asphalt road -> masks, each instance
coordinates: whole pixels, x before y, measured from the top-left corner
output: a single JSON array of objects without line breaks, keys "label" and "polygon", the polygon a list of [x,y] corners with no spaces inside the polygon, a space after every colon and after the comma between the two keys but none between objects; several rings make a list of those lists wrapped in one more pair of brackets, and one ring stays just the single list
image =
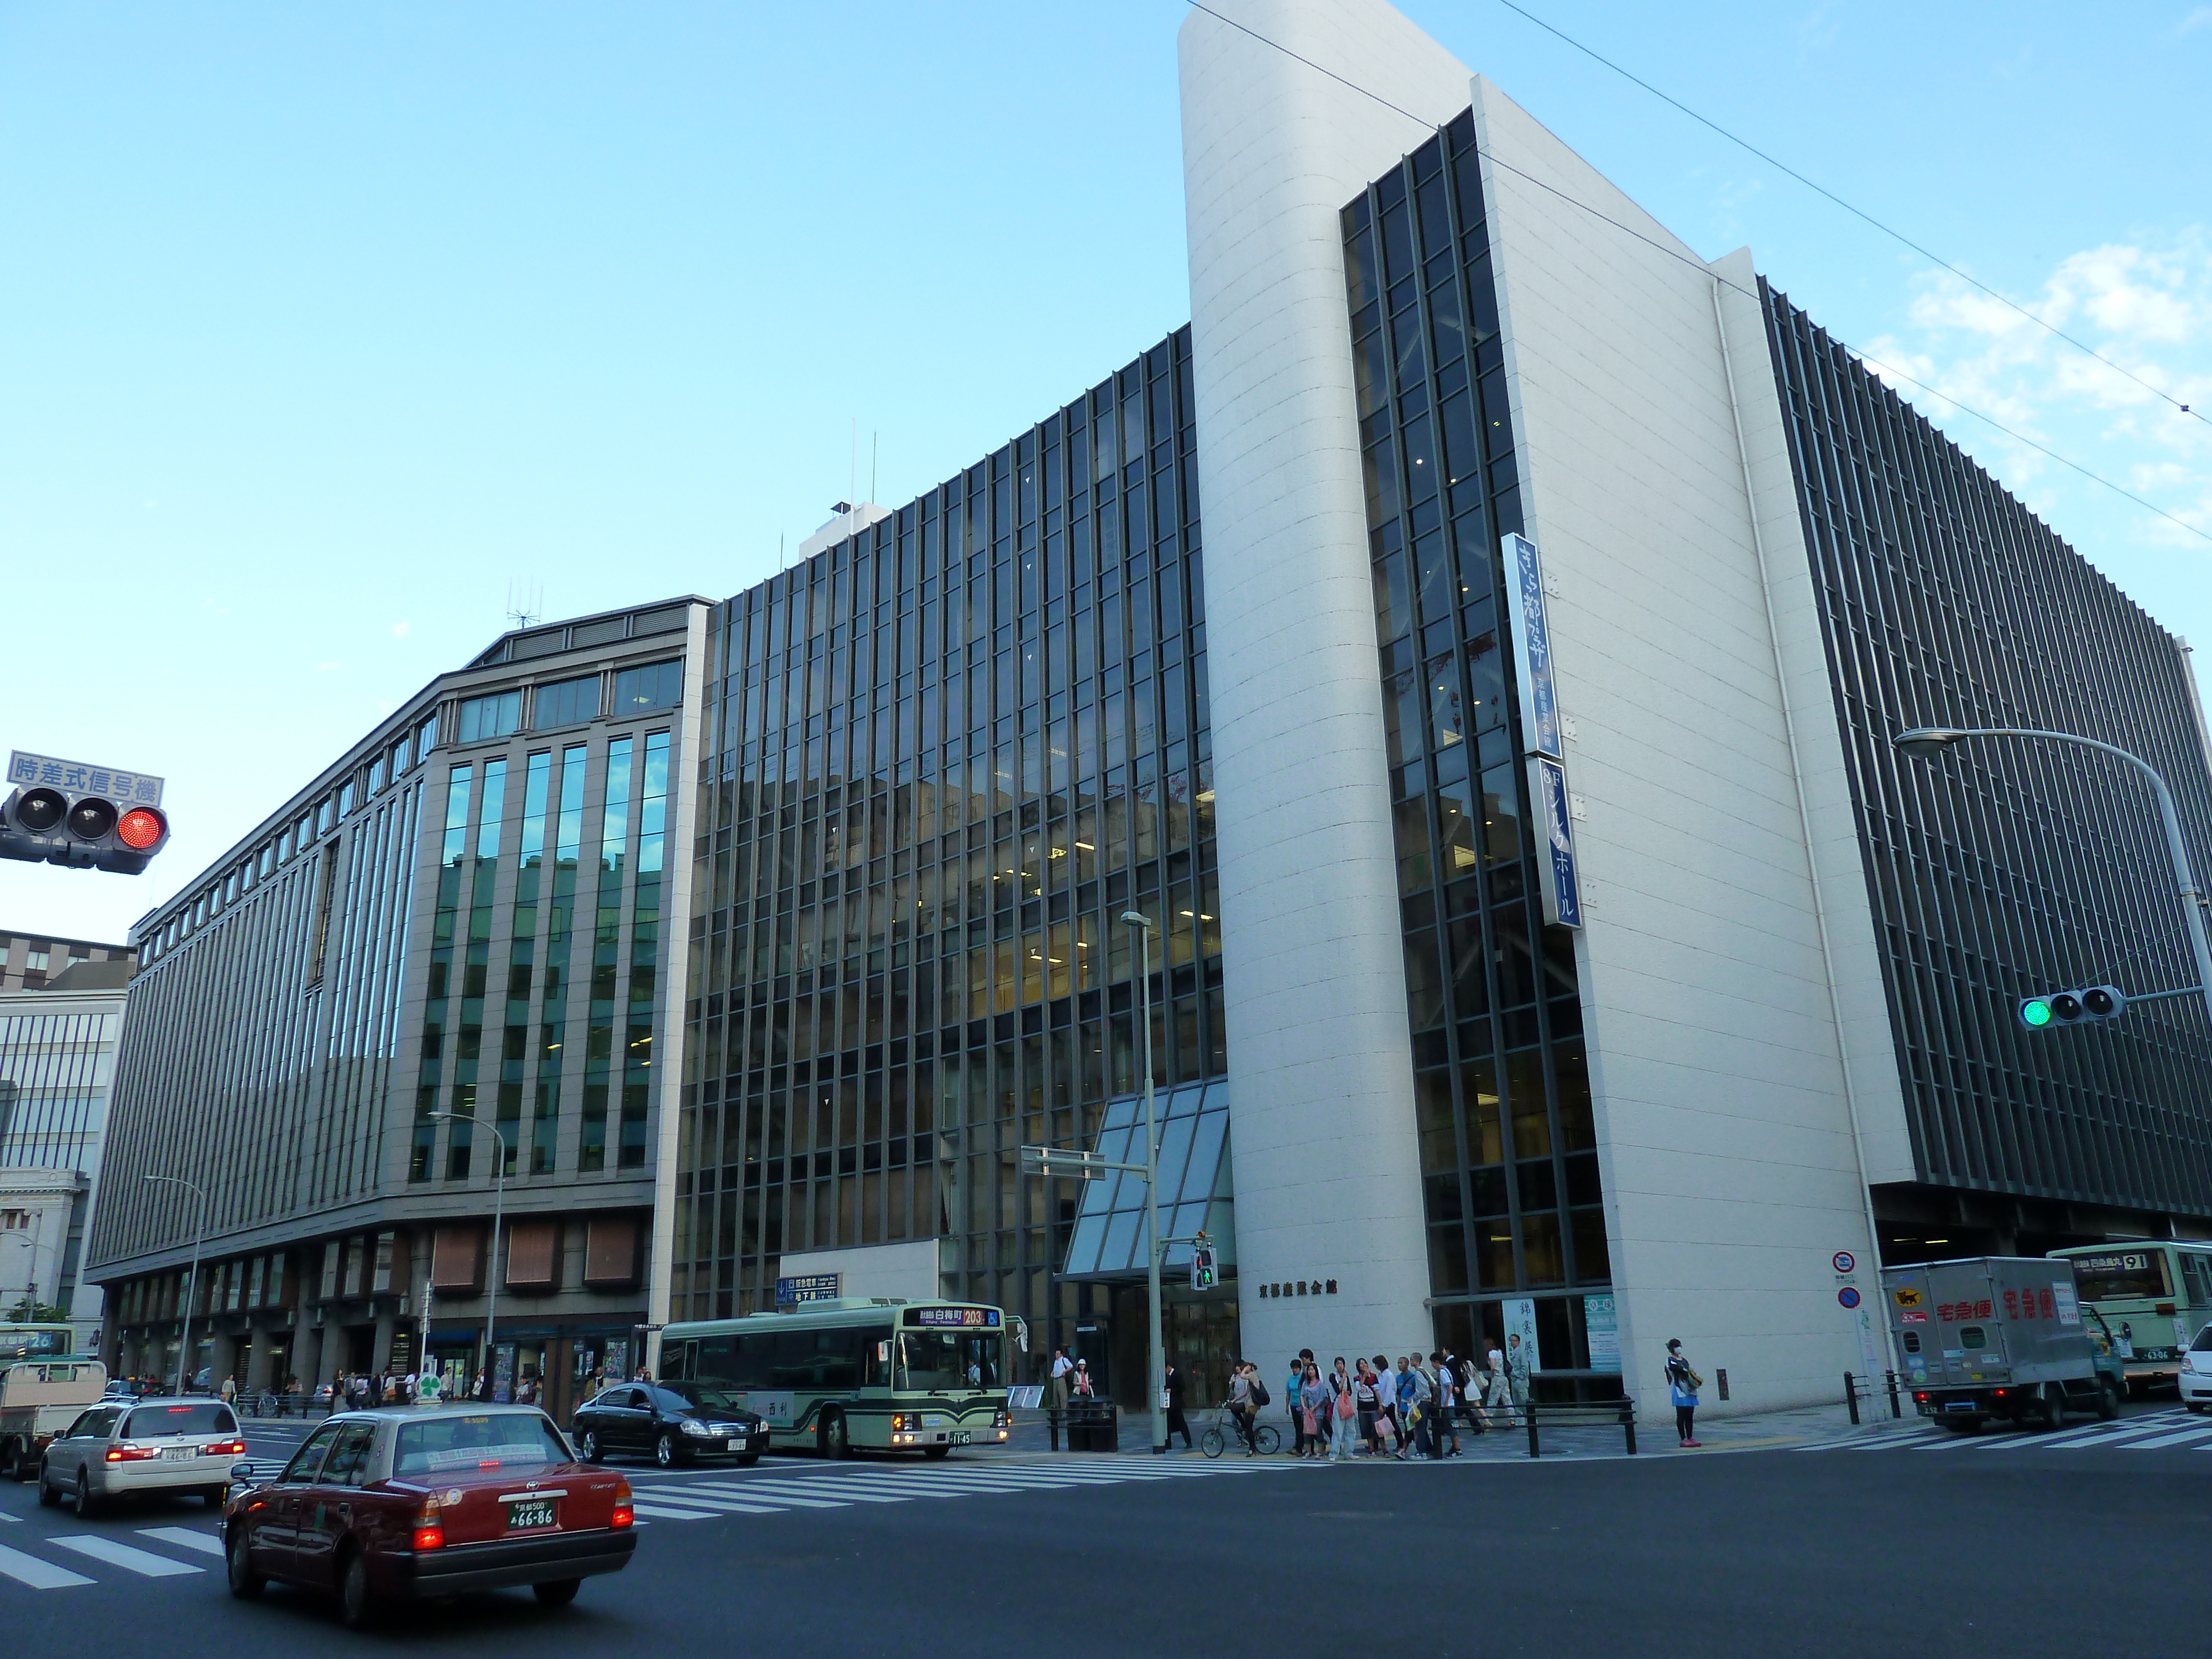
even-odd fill
[{"label": "asphalt road", "polygon": [[[631,1471],[647,1522],[630,1569],[587,1583],[575,1607],[548,1613],[517,1591],[398,1615],[385,1630],[353,1636],[319,1599],[274,1587],[259,1603],[234,1603],[223,1589],[209,1513],[195,1503],[155,1504],[79,1524],[68,1510],[37,1509],[29,1487],[0,1486],[0,1619],[19,1645],[300,1656],[550,1642],[628,1653],[771,1651],[972,1658],[979,1653],[1230,1655],[1382,1644],[1425,1654],[1566,1655],[1642,1647],[1699,1655],[1880,1655],[1983,1647],[2012,1658],[2130,1650],[2200,1651],[2205,1644],[2203,1563],[2212,1550],[2212,1455],[2192,1441],[2136,1450],[2090,1438],[2054,1447],[1906,1437],[1873,1451],[1652,1452],[1632,1460],[1328,1467],[1274,1459],[963,1457],[941,1465],[772,1459],[755,1470]],[[278,1455],[280,1436],[255,1434],[256,1456]],[[2132,1440],[2171,1437],[2148,1419]]]}]

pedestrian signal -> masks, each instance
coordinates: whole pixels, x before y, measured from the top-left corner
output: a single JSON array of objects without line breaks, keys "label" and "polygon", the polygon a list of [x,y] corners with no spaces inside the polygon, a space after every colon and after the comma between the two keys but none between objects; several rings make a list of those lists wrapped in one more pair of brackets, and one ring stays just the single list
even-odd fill
[{"label": "pedestrian signal", "polygon": [[1218,1284],[1218,1273],[1214,1248],[1209,1243],[1200,1242],[1194,1245],[1190,1281],[1193,1289],[1204,1290],[1213,1288]]}]

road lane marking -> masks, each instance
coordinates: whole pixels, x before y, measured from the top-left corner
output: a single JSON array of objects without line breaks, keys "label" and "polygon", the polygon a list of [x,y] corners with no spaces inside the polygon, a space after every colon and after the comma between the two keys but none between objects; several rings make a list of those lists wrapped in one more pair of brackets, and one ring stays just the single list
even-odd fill
[{"label": "road lane marking", "polygon": [[94,1580],[36,1557],[0,1546],[0,1573],[33,1589],[48,1589],[95,1583]]},{"label": "road lane marking", "polygon": [[210,1534],[178,1527],[138,1528],[140,1535],[218,1557],[224,1553],[224,1547],[221,1540]]},{"label": "road lane marking", "polygon": [[634,1513],[638,1516],[655,1520],[702,1520],[716,1517],[712,1511],[672,1509],[656,1504],[637,1503],[633,1505]]},{"label": "road lane marking", "polygon": [[204,1567],[178,1562],[98,1535],[52,1536],[48,1542],[152,1578],[201,1573]]}]

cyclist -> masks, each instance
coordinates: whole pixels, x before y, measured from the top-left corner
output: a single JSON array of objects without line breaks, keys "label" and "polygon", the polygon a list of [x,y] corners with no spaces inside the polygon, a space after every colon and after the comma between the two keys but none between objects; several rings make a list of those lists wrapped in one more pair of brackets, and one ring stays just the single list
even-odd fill
[{"label": "cyclist", "polygon": [[1256,1368],[1248,1362],[1238,1364],[1232,1376],[1229,1408],[1236,1431],[1249,1455],[1256,1453],[1253,1421],[1257,1408],[1253,1392],[1256,1383]]}]

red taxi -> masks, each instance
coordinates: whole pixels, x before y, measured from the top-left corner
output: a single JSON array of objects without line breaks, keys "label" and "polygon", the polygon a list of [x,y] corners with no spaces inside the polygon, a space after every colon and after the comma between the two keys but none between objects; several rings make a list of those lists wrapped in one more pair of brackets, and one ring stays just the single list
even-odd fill
[{"label": "red taxi", "polygon": [[571,1602],[584,1577],[621,1570],[636,1545],[631,1490],[623,1476],[580,1462],[551,1421],[536,1407],[466,1405],[368,1411],[337,1415],[320,1425],[275,1478],[252,1481],[246,1465],[233,1472],[241,1483],[224,1506],[222,1530],[230,1589],[239,1598],[256,1597],[270,1579],[337,1593],[342,1617],[352,1626],[369,1623],[383,1603],[527,1584],[549,1606]]}]

